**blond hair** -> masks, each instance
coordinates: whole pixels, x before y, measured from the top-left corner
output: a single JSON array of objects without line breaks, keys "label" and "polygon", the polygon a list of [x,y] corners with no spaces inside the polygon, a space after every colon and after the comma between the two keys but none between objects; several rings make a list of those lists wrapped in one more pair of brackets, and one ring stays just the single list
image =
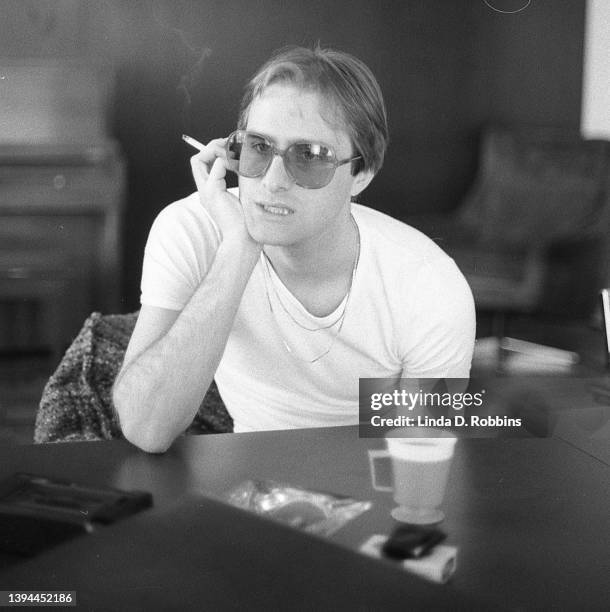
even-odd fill
[{"label": "blond hair", "polygon": [[362,157],[352,167],[353,175],[364,169],[378,172],[382,165],[389,138],[385,105],[379,84],[370,70],[361,60],[347,53],[318,47],[312,49],[301,47],[290,47],[279,50],[265,63],[248,83],[242,100],[238,124],[239,129],[245,129],[251,104],[270,84],[287,83],[304,90],[314,91],[320,94],[328,101],[334,102],[341,114],[340,118],[341,126],[348,132],[355,154]]}]

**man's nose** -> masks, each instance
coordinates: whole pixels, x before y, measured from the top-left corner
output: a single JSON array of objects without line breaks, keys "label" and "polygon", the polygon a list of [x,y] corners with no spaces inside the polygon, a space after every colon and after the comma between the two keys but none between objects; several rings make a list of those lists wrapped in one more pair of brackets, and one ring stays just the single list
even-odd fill
[{"label": "man's nose", "polygon": [[284,165],[283,158],[279,155],[274,155],[274,156],[268,169],[263,178],[263,186],[270,191],[281,191],[289,189],[294,182],[288,174]]}]

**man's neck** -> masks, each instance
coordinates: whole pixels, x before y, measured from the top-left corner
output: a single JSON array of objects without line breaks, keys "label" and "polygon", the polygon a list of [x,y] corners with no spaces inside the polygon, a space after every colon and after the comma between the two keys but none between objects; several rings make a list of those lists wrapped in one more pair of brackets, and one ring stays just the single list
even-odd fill
[{"label": "man's neck", "polygon": [[346,217],[319,236],[305,244],[288,247],[265,247],[264,251],[276,272],[284,284],[308,312],[315,316],[323,317],[333,313],[341,303],[350,289],[359,252],[359,231],[349,212]]},{"label": "man's neck", "polygon": [[321,234],[305,242],[289,246],[265,246],[264,250],[279,277],[287,284],[291,282],[324,282],[346,274],[351,274],[357,254],[358,244],[358,231],[349,211],[331,227]]}]

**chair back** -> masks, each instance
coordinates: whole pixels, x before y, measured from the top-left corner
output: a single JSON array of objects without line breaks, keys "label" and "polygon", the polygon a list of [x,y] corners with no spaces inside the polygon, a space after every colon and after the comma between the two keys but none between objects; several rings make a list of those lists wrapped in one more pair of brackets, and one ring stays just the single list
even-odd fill
[{"label": "chair back", "polygon": [[[126,349],[139,313],[105,315],[95,312],[85,322],[82,328],[44,388],[36,418],[34,438],[35,443],[67,441],[102,440],[121,438],[122,434],[112,399],[112,387],[122,365]],[[220,433],[232,431],[233,423],[213,382],[187,433]]]},{"label": "chair back", "polygon": [[608,231],[608,182],[610,163],[610,143],[602,140],[584,140],[579,134],[555,128],[526,128],[512,129],[493,127],[483,132],[478,177],[459,210],[459,221],[475,230],[479,242],[505,247],[528,248],[599,237]]},{"label": "chair back", "polygon": [[483,132],[478,176],[454,218],[464,229],[456,233],[470,236],[468,242],[450,245],[449,249],[471,283],[478,306],[484,309],[542,313],[583,318],[590,316],[595,306],[599,287],[607,283],[610,197],[610,143],[602,140],[585,140],[578,133],[557,128],[509,128],[491,127]]}]

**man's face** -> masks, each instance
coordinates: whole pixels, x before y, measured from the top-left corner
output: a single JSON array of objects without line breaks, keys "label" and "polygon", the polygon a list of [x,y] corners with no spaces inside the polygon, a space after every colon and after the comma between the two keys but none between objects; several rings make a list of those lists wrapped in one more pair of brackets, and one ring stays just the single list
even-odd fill
[{"label": "man's face", "polygon": [[[339,165],[329,185],[318,189],[308,189],[297,186],[286,172],[282,158],[276,155],[265,175],[257,178],[239,177],[240,196],[249,233],[258,242],[269,245],[288,246],[313,245],[324,239],[332,240],[334,232],[344,223],[348,214],[351,196],[356,193],[355,180],[350,171],[351,164]],[[306,141],[325,144],[334,150],[339,161],[355,156],[348,136],[345,131],[327,122],[322,116],[334,119],[337,110],[330,107],[319,94],[301,90],[289,85],[277,84],[269,87],[251,104],[246,129],[264,136],[282,151],[293,143]],[[280,214],[277,209],[287,210],[289,214]]]}]

